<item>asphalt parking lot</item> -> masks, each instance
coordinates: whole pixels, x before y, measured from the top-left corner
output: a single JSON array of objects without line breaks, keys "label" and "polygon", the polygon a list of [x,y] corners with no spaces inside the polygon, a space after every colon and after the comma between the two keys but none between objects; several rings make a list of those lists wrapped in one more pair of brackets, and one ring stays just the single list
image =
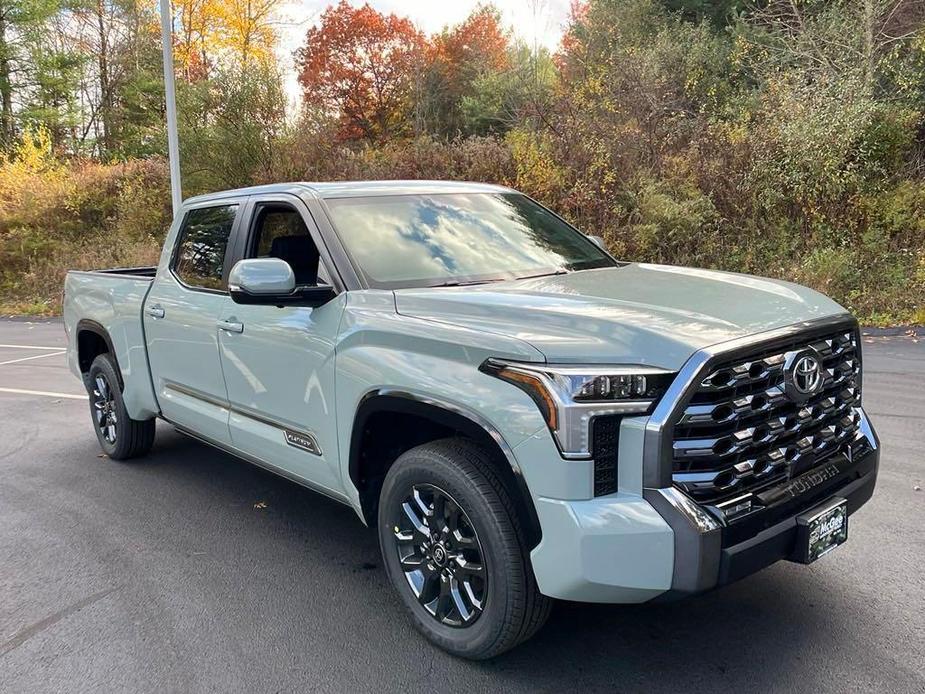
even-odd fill
[{"label": "asphalt parking lot", "polygon": [[810,567],[782,563],[725,589],[681,603],[630,607],[557,604],[548,625],[534,640],[491,662],[471,663],[449,657],[417,637],[386,580],[373,533],[365,529],[350,509],[179,435],[160,423],[154,452],[142,461],[122,465],[100,456],[80,384],[65,368],[63,331],[59,322],[0,322],[0,692],[81,691],[477,691],[830,691],[925,692],[925,490],[925,464],[925,342],[902,336],[865,339],[865,404],[884,442],[879,482],[873,501],[852,517],[848,543]]}]

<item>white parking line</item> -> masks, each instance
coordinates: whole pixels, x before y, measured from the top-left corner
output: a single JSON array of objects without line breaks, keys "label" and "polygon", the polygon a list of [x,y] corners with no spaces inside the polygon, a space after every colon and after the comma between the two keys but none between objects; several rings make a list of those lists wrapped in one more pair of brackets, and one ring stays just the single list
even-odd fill
[{"label": "white parking line", "polygon": [[79,395],[55,392],[31,390],[23,389],[0,387],[0,392],[29,395],[35,395],[59,398],[85,400],[89,397],[86,395]]},{"label": "white parking line", "polygon": [[30,360],[62,355],[66,353],[65,349],[57,352],[36,355],[0,362],[0,366],[22,362]]},{"label": "white parking line", "polygon": [[0,344],[0,348],[20,349],[35,350],[58,350],[65,349],[61,346],[39,346],[29,345],[7,344]]}]

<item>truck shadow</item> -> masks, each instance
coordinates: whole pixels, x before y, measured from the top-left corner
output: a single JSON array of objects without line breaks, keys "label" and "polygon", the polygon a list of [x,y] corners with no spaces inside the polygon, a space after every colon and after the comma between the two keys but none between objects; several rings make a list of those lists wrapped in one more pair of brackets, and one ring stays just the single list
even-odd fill
[{"label": "truck shadow", "polygon": [[[310,623],[330,632],[331,659],[344,660],[334,643],[356,643],[357,657],[391,659],[388,671],[418,674],[412,679],[436,683],[465,677],[473,690],[690,691],[735,687],[750,691],[809,690],[815,684],[805,673],[816,671],[822,683],[829,664],[788,668],[788,664],[820,657],[818,643],[849,629],[848,616],[859,609],[847,595],[833,591],[816,567],[800,568],[782,563],[721,591],[676,603],[627,606],[557,603],[546,627],[530,641],[491,662],[472,663],[455,659],[430,646],[414,633],[383,572],[374,533],[363,526],[350,508],[160,427],[158,445],[143,465],[143,474],[171,480],[216,505],[254,514],[254,504],[267,504],[259,524],[244,518],[245,533],[237,538],[243,545],[268,546],[307,592],[326,591],[351,596],[346,613],[328,614],[324,605],[294,601],[286,603],[286,613],[262,615],[292,626],[291,638],[299,639],[298,629]],[[323,577],[302,568],[306,562],[334,558]],[[253,668],[273,667],[255,650]],[[357,623],[373,644],[358,636]],[[379,679],[377,683],[387,690],[393,686]]]},{"label": "truck shadow", "polygon": [[[667,692],[734,689],[748,691],[809,690],[810,682],[792,680],[787,665],[810,657],[814,641],[842,628],[823,611],[792,592],[799,583],[790,583],[780,571],[772,568],[766,573],[708,595],[671,604],[629,606],[558,603],[544,630],[522,647],[483,667],[503,670],[508,681],[559,683],[563,688],[570,679],[577,677],[583,690],[639,690]],[[566,675],[562,669],[562,658],[583,664]]]}]

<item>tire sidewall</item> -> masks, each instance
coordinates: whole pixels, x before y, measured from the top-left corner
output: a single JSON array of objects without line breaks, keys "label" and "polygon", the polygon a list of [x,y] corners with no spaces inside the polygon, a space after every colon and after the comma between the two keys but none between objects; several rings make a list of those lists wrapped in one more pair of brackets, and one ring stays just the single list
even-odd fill
[{"label": "tire sidewall", "polygon": [[[105,454],[112,458],[124,457],[126,427],[129,425],[129,417],[125,408],[117,372],[111,357],[107,354],[102,354],[95,358],[88,372],[90,384],[88,390],[90,398],[90,415],[92,424],[99,443]],[[97,423],[94,409],[93,394],[96,378],[99,374],[106,380],[112,394],[117,416],[116,439],[114,443],[109,443],[103,435]]]},{"label": "tire sidewall", "polygon": [[[416,627],[437,645],[454,654],[470,658],[479,658],[501,639],[512,605],[512,590],[518,579],[515,563],[520,561],[520,551],[505,542],[501,523],[510,523],[508,518],[499,518],[465,472],[459,467],[450,464],[440,456],[415,448],[401,456],[388,473],[381,492],[378,523],[379,541],[385,567],[390,579],[410,612]],[[411,493],[412,485],[430,484],[449,494],[467,515],[477,534],[488,579],[484,611],[472,625],[467,627],[452,627],[439,622],[421,606],[411,591],[400,565],[392,534],[392,529],[405,497]]]}]

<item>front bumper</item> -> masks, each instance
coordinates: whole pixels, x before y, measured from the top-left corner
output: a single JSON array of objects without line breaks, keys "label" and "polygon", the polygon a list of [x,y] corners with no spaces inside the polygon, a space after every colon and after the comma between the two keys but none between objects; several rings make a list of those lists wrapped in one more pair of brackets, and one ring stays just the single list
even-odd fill
[{"label": "front bumper", "polygon": [[741,579],[779,560],[796,558],[797,516],[834,495],[847,499],[848,513],[852,514],[870,499],[875,487],[879,464],[879,450],[875,448],[856,460],[841,459],[824,463],[804,476],[793,481],[801,491],[754,515],[729,525],[704,531],[697,527],[681,512],[651,490],[647,490],[645,496],[673,528],[675,540],[675,561],[671,589],[658,598],[665,600],[703,592]]},{"label": "front bumper", "polygon": [[677,489],[644,489],[643,496],[621,493],[589,500],[574,501],[540,498],[536,503],[543,539],[530,555],[541,592],[551,597],[582,602],[627,603],[674,599],[709,590],[735,581],[782,559],[796,558],[797,516],[832,496],[845,497],[851,515],[871,497],[875,487],[879,464],[879,443],[867,419],[862,413],[864,431],[871,449],[850,461],[847,457],[827,460],[811,471],[775,489],[776,495],[766,508],[724,526]]},{"label": "front bumper", "polygon": [[549,597],[582,602],[611,603],[638,603],[651,600],[671,588],[674,547],[671,527],[646,500],[637,495],[618,493],[611,496],[588,500],[574,501],[541,498],[535,503],[542,530],[542,541],[531,553],[532,565],[540,591]]}]

